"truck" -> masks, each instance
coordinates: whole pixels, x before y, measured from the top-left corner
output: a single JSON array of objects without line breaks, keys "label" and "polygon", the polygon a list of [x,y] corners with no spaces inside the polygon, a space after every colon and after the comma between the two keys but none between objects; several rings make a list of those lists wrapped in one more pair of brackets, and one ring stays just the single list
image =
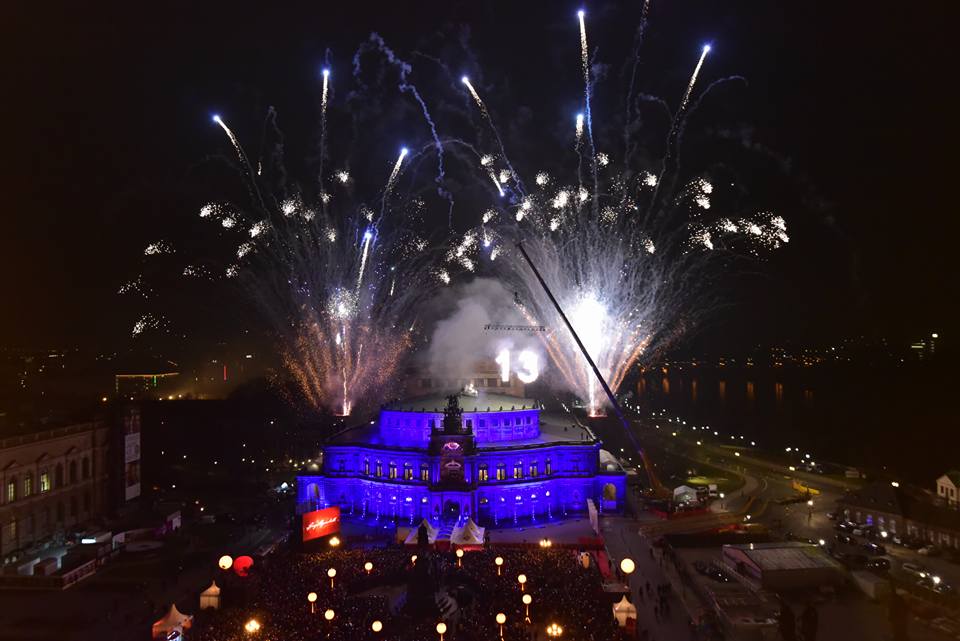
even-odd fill
[{"label": "truck", "polygon": [[854,571],[850,573],[854,582],[865,595],[870,599],[874,601],[882,601],[887,599],[891,593],[891,586],[889,580],[878,576],[870,572],[862,571]]}]

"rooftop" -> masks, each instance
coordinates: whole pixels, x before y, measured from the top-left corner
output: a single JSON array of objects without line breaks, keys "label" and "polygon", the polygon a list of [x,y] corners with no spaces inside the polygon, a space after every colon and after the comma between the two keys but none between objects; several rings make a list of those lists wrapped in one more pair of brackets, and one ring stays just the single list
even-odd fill
[{"label": "rooftop", "polygon": [[[596,441],[596,437],[588,427],[579,424],[564,415],[541,413],[539,424],[540,434],[535,438],[499,441],[486,444],[480,444],[477,449],[484,450],[509,449],[519,447],[533,447],[543,445],[566,443],[571,444],[590,444]],[[379,421],[375,421],[348,428],[332,436],[328,441],[328,445],[382,445],[397,446],[396,442],[381,435]],[[425,444],[414,444],[409,447],[422,448]]]},{"label": "rooftop", "polygon": [[830,557],[818,546],[800,542],[772,542],[770,543],[755,543],[739,545],[728,545],[723,547],[739,550],[744,554],[763,571],[789,570],[823,568],[842,569],[842,566]]},{"label": "rooftop", "polygon": [[[457,394],[460,407],[465,413],[490,412],[531,409],[541,409],[538,400],[479,391],[476,395],[461,392]],[[426,396],[394,401],[384,404],[383,409],[394,411],[442,413],[447,406],[447,396],[440,394]]]},{"label": "rooftop", "polygon": [[888,482],[876,482],[848,494],[839,500],[842,504],[894,514],[923,523],[960,532],[960,512],[936,504],[933,499],[922,492],[904,485],[895,488]]}]

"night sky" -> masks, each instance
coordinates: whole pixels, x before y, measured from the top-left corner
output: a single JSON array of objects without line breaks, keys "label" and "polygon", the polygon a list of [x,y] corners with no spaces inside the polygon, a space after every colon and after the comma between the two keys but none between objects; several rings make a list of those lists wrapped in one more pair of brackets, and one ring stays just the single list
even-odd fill
[{"label": "night sky", "polygon": [[[288,138],[288,156],[307,155],[315,126],[319,69],[327,59],[333,70],[338,100],[348,93],[350,56],[371,31],[377,31],[406,60],[415,49],[439,56],[468,28],[474,61],[489,86],[510,87],[509,99],[488,95],[495,117],[505,125],[522,109],[529,122],[505,145],[521,151],[523,170],[529,177],[555,150],[536,141],[570,125],[582,87],[578,80],[577,4],[558,2],[355,2],[249,6],[236,2],[173,3],[98,3],[97,7],[20,2],[6,7],[2,39],[4,151],[0,159],[6,196],[0,233],[0,346],[124,347],[134,313],[115,292],[137,270],[144,245],[195,219],[197,204],[223,196],[216,180],[205,190],[208,164],[232,151],[209,115],[224,112],[243,140],[256,140],[265,107],[275,104]],[[703,42],[715,45],[702,76],[703,83],[737,73],[749,82],[724,87],[691,123],[691,143],[715,155],[728,154],[728,146],[709,138],[730,131],[781,172],[774,180],[747,164],[752,203],[785,215],[793,241],[730,290],[732,305],[696,341],[723,350],[723,340],[813,341],[858,334],[912,338],[958,326],[955,241],[958,231],[954,158],[956,102],[947,31],[952,21],[931,11],[885,11],[879,3],[653,1],[640,73],[641,87],[676,105]],[[587,3],[591,46],[599,46],[599,61],[611,64],[609,82],[599,82],[593,106],[596,121],[623,109],[618,73],[632,40],[640,3]],[[461,100],[455,89],[429,79],[435,68],[415,59],[414,82],[423,81],[427,103],[442,114],[444,101]],[[391,138],[381,131],[383,153],[370,166],[389,164],[400,144],[423,145],[430,137],[425,124]]]}]

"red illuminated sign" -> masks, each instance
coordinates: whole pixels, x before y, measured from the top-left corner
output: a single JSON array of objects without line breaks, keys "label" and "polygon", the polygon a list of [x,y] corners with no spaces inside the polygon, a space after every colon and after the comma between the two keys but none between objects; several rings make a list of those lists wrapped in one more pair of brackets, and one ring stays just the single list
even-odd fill
[{"label": "red illuminated sign", "polygon": [[335,506],[303,514],[302,521],[302,541],[305,542],[340,531],[340,508]]}]

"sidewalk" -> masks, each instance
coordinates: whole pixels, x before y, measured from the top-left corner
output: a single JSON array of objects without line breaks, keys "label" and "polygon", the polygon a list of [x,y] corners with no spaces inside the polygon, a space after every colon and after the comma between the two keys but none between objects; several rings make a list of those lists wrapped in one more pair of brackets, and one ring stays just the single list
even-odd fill
[{"label": "sidewalk", "polygon": [[[690,601],[692,596],[688,591],[686,603],[681,596],[682,590],[678,591],[679,581],[669,576],[668,561],[661,566],[659,553],[655,551],[652,558],[649,542],[636,535],[636,522],[622,517],[605,517],[602,528],[614,568],[618,568],[621,559],[628,557],[635,561],[636,571],[630,576],[631,601],[637,609],[638,623],[638,635],[643,629],[649,632],[649,641],[683,641],[696,638],[691,629],[688,606],[698,613],[701,605]],[[669,617],[656,617],[654,611],[657,602],[656,587],[664,582],[673,585],[676,580],[677,584],[667,597],[670,613]],[[641,598],[640,593],[649,581],[653,594]]]}]

